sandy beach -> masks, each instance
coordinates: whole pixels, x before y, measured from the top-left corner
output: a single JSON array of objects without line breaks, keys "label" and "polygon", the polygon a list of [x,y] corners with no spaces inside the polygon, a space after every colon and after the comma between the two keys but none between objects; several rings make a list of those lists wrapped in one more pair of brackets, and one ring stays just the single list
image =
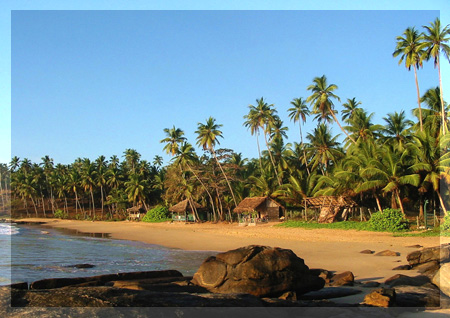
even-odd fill
[{"label": "sandy beach", "polygon": [[[91,222],[85,221],[35,218],[25,220],[32,222],[46,222],[46,226],[73,230],[89,233],[109,233],[111,238],[138,241],[187,250],[199,250],[220,252],[248,245],[264,245],[292,249],[311,268],[321,268],[337,272],[352,271],[357,281],[367,281],[372,280],[380,282],[396,274],[400,273],[413,276],[418,273],[411,271],[393,271],[392,268],[407,263],[405,255],[417,249],[410,246],[419,244],[424,247],[436,246],[443,243],[450,243],[450,238],[428,237],[424,238],[414,237],[394,237],[388,233],[378,233],[352,230],[308,229],[275,227],[273,223],[243,227],[236,224],[221,224],[151,223],[123,221],[119,222]],[[401,254],[398,256],[379,256],[359,253],[368,249],[377,252],[385,250],[391,250]]]}]

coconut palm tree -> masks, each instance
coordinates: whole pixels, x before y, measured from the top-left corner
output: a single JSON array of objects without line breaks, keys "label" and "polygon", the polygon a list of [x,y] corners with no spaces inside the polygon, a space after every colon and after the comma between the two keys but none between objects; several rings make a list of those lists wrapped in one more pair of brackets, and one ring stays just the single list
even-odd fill
[{"label": "coconut palm tree", "polygon": [[134,149],[127,149],[124,151],[124,155],[127,167],[129,171],[131,171],[132,174],[136,173],[136,169],[138,165],[141,155]]},{"label": "coconut palm tree", "polygon": [[129,202],[132,202],[134,207],[136,204],[136,202],[142,203],[147,211],[147,206],[145,200],[145,196],[147,184],[147,181],[142,178],[139,174],[135,173],[129,176],[129,180],[124,183],[125,187],[126,187],[125,192],[126,192],[128,196]]},{"label": "coconut palm tree", "polygon": [[403,151],[406,143],[411,137],[410,129],[413,124],[413,121],[407,119],[404,111],[399,112],[390,113],[385,117],[383,119],[386,123],[382,131],[387,138],[386,139],[387,143],[394,147],[399,151]]},{"label": "coconut palm tree", "polygon": [[358,102],[354,96],[352,99],[347,99],[347,102],[342,104],[342,105],[344,108],[344,110],[342,112],[342,120],[346,122],[349,120],[351,120],[356,112],[362,108],[357,107],[362,104],[361,103],[359,100]]},{"label": "coconut palm tree", "polygon": [[335,162],[339,159],[343,157],[343,153],[337,148],[339,144],[337,140],[339,135],[333,137],[327,125],[323,123],[319,123],[312,133],[308,133],[307,138],[309,141],[306,151],[311,153],[311,157],[312,170],[319,168],[324,176],[329,173],[330,162]]},{"label": "coconut palm tree", "polygon": [[306,101],[301,98],[294,98],[293,101],[289,102],[294,106],[288,109],[289,115],[289,117],[294,123],[299,122],[300,142],[300,146],[302,149],[304,158],[304,162],[307,170],[308,176],[310,173],[307,163],[306,152],[304,148],[302,132],[301,126],[306,122],[306,116],[310,116],[310,112],[306,103]]},{"label": "coconut palm tree", "polygon": [[[244,126],[251,128],[252,136],[255,132],[258,137],[259,133],[259,129],[262,129],[264,136],[266,145],[276,176],[279,185],[281,185],[281,182],[277,174],[274,160],[270,150],[269,142],[267,138],[267,134],[270,133],[270,127],[273,125],[277,118],[276,113],[277,111],[273,108],[274,104],[269,104],[265,102],[263,97],[259,98],[261,99],[256,99],[257,105],[249,105],[249,114],[244,116],[244,119],[248,119],[244,122]],[[261,154],[258,142],[258,149],[260,158],[261,158]],[[260,165],[262,171],[262,164],[260,159]]]},{"label": "coconut palm tree", "polygon": [[221,171],[224,176],[229,188],[232,195],[235,206],[238,206],[231,186],[227,176],[224,171],[221,164],[217,158],[214,148],[216,144],[220,144],[218,140],[218,136],[219,137],[223,138],[222,133],[219,129],[222,125],[218,124],[215,124],[215,120],[213,117],[209,117],[205,124],[198,123],[198,128],[196,132],[197,136],[197,145],[202,147],[204,151],[205,150],[209,150],[213,155]]},{"label": "coconut palm tree", "polygon": [[323,120],[330,122],[331,120],[329,116],[331,115],[334,120],[340,128],[354,144],[356,143],[353,139],[344,129],[339,122],[337,118],[333,109],[334,103],[333,105],[332,99],[340,100],[340,98],[332,92],[338,89],[338,85],[332,84],[328,85],[326,76],[324,75],[321,77],[315,77],[313,80],[313,84],[306,88],[311,91],[312,95],[307,98],[305,102],[310,102],[313,107],[312,113],[317,114],[316,118],[319,122]]},{"label": "coconut palm tree", "polygon": [[164,143],[166,144],[163,149],[164,150],[165,150],[167,154],[172,154],[170,155],[175,156],[177,154],[178,148],[181,143],[186,140],[186,138],[182,136],[184,135],[184,131],[174,126],[170,129],[165,127],[164,131],[167,137],[161,140],[160,143]]},{"label": "coconut palm tree", "polygon": [[441,151],[447,149],[450,143],[450,135],[433,137],[429,132],[425,131],[414,135],[414,141],[408,144],[408,148],[411,150],[415,157],[415,163],[411,166],[411,170],[422,175],[425,188],[429,186],[437,193],[443,213],[447,216],[447,211],[440,190],[440,185],[450,181],[450,153],[447,151]]},{"label": "coconut palm tree", "polygon": [[81,185],[84,189],[85,191],[89,191],[89,192],[91,196],[92,208],[93,216],[94,220],[96,216],[95,212],[94,187],[96,186],[96,176],[97,172],[96,171],[95,166],[88,158],[84,158],[82,163],[81,172]]},{"label": "coconut palm tree", "polygon": [[425,29],[425,33],[423,37],[423,41],[424,57],[428,60],[433,57],[434,61],[434,66],[438,68],[439,82],[440,91],[441,107],[442,129],[444,136],[446,132],[445,127],[446,120],[445,119],[445,115],[442,82],[441,78],[440,65],[440,53],[442,52],[446,58],[450,61],[450,46],[446,43],[449,43],[450,39],[450,29],[449,24],[443,28],[441,28],[440,18],[436,18],[435,22],[431,22],[429,26],[423,26]]},{"label": "coconut palm tree", "polygon": [[[442,130],[439,128],[442,127],[442,118],[441,114],[442,112],[440,91],[440,87],[436,87],[430,89],[425,92],[420,101],[427,107],[422,109],[424,120],[424,130],[430,133],[433,133],[436,138]],[[444,108],[444,117],[445,121],[444,125],[444,129],[447,130],[449,122],[448,115],[450,111],[448,103],[445,103]],[[416,115],[418,109],[414,109],[412,114]]]},{"label": "coconut palm tree", "polygon": [[423,66],[423,59],[425,51],[424,51],[422,42],[424,38],[422,34],[417,31],[414,27],[409,27],[404,31],[403,36],[399,36],[396,38],[397,42],[396,48],[392,55],[396,57],[400,55],[399,65],[405,62],[405,67],[410,71],[412,66],[414,70],[415,81],[417,92],[417,99],[419,111],[419,115],[420,131],[423,131],[422,116],[420,100],[420,96],[419,87],[417,76],[417,69]]}]

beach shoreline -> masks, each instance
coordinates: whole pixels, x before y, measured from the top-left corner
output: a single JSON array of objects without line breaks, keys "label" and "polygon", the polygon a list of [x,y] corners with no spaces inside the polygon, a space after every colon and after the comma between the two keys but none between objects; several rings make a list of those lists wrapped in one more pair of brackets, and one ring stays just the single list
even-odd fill
[{"label": "beach shoreline", "polygon": [[[36,218],[27,218],[16,221],[34,223],[53,228],[67,229],[87,233],[108,233],[112,239],[119,239],[159,245],[171,248],[195,251],[214,251],[221,252],[249,245],[264,245],[289,249],[305,261],[305,264],[311,268],[321,268],[336,272],[351,271],[355,276],[355,280],[362,282],[372,280],[382,283],[388,278],[398,273],[410,276],[418,275],[417,271],[397,271],[392,269],[400,265],[407,264],[406,254],[418,249],[410,247],[417,244],[426,247],[436,246],[445,243],[450,243],[450,238],[444,237],[394,237],[389,233],[370,232],[351,230],[317,229],[286,228],[276,227],[271,223],[249,227],[243,227],[235,223],[231,224],[193,223],[153,223],[122,221],[117,222],[68,220]],[[385,250],[391,250],[401,254],[398,256],[376,256],[372,254],[363,254],[359,252],[368,249],[377,252]]]}]

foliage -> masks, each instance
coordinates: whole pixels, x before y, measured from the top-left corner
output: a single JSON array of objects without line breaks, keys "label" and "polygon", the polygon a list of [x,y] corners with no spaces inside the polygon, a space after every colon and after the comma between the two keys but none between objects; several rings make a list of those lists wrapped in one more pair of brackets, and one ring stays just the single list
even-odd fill
[{"label": "foliage", "polygon": [[169,212],[167,208],[163,206],[156,206],[156,207],[148,211],[141,221],[146,222],[159,222],[166,221],[168,218],[168,214]]},{"label": "foliage", "polygon": [[399,209],[386,209],[382,212],[378,212],[374,213],[368,223],[369,229],[375,231],[383,231],[394,232],[407,230],[409,227],[409,223],[404,217],[402,213]]},{"label": "foliage", "polygon": [[67,213],[66,213],[62,210],[61,209],[57,209],[54,213],[54,217],[57,218],[64,219],[68,217]]},{"label": "foliage", "polygon": [[443,222],[440,227],[442,231],[446,231],[450,232],[450,215],[446,215],[443,220]]},{"label": "foliage", "polygon": [[317,229],[332,229],[353,230],[369,230],[367,222],[346,221],[324,224],[326,223],[309,222],[301,221],[289,220],[275,226],[284,227],[294,228]]}]

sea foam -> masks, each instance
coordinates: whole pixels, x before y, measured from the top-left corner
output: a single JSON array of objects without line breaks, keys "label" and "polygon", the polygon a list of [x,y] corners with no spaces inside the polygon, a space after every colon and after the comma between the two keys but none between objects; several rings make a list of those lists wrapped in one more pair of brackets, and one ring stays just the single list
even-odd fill
[{"label": "sea foam", "polygon": [[19,233],[19,228],[15,227],[14,225],[6,224],[0,224],[0,235],[14,235]]}]

